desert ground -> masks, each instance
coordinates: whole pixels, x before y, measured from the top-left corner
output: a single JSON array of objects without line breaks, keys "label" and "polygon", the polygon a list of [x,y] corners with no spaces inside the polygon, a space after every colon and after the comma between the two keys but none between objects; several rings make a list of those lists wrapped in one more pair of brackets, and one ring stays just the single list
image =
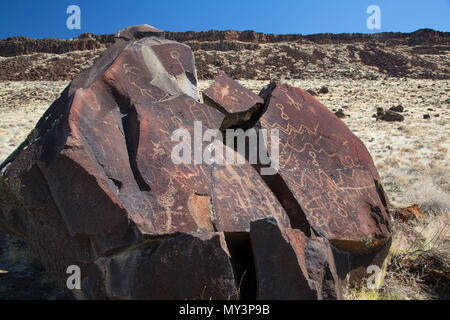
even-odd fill
[{"label": "desert ground", "polygon": [[[435,292],[429,278],[424,276],[428,269],[415,273],[405,269],[404,257],[413,261],[422,258],[421,254],[435,254],[440,263],[444,263],[444,267],[433,267],[437,270],[447,270],[450,251],[449,215],[450,211],[450,140],[450,80],[439,80],[387,78],[377,80],[361,79],[328,79],[300,80],[290,79],[282,81],[294,86],[317,91],[325,85],[329,93],[317,94],[316,98],[334,112],[341,109],[345,115],[342,120],[364,143],[370,152],[378,169],[382,182],[391,202],[392,210],[417,203],[427,219],[419,222],[394,223],[395,233],[390,255],[379,281],[381,288],[377,291],[351,289],[346,296],[351,299],[425,299],[442,297],[442,293]],[[44,112],[70,82],[66,81],[0,81],[0,157],[2,161],[22,142]],[[19,240],[10,236],[3,236],[0,257],[0,298],[12,298],[11,293],[23,280],[41,278],[33,288],[43,298],[52,298],[55,292],[52,287],[30,252],[28,258],[18,257],[22,249],[12,250],[7,248],[27,245],[17,244]],[[373,117],[379,107],[386,110],[396,105],[403,105],[403,122],[387,122]],[[257,93],[270,81],[256,80],[238,80],[242,85]],[[199,89],[204,91],[212,81],[204,80],[199,82]],[[16,292],[14,297],[25,298],[21,294]],[[444,288],[444,293],[448,294],[449,289]]]}]

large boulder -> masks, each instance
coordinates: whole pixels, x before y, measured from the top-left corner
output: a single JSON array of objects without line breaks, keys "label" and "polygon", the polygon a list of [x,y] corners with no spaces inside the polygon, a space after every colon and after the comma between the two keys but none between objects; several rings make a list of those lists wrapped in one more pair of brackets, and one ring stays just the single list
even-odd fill
[{"label": "large boulder", "polygon": [[[362,250],[384,244],[390,237],[387,198],[382,189],[377,171],[369,153],[362,143],[346,126],[341,120],[304,90],[280,83],[273,83],[261,92],[267,103],[266,110],[260,119],[261,128],[279,129],[279,167],[278,174],[287,186],[287,191],[281,197],[289,193],[301,207],[301,212],[306,218],[308,226],[318,234],[326,238],[337,248],[346,251]],[[275,176],[267,176],[269,186],[275,180]],[[271,147],[268,139],[268,150]]]},{"label": "large boulder", "polygon": [[[339,264],[341,279],[343,274],[350,274],[350,279],[353,283],[367,276],[366,269],[371,264],[380,265],[384,259],[390,246],[391,234],[390,226],[389,201],[383,190],[377,170],[369,153],[363,144],[346,126],[344,122],[304,90],[276,82],[275,81],[262,90],[260,94],[266,101],[265,110],[260,119],[260,129],[279,129],[279,169],[276,175],[262,177],[279,200],[286,207],[297,207],[297,211],[286,210],[287,214],[301,223],[292,224],[307,233],[318,235],[329,242],[336,259],[348,262]],[[268,139],[267,148],[269,153],[272,148]]]},{"label": "large boulder", "polygon": [[[366,276],[364,268],[371,264],[381,264],[390,242],[388,202],[369,154],[363,145],[340,120],[305,91],[273,82],[257,96],[221,72],[204,96],[205,104],[199,102],[196,70],[192,53],[188,46],[164,38],[164,33],[153,27],[145,25],[126,28],[117,32],[115,42],[89,69],[78,75],[49,108],[26,139],[0,167],[0,228],[25,239],[36,252],[47,270],[64,289],[68,277],[67,268],[74,264],[81,268],[81,289],[65,290],[69,296],[80,299],[340,299],[347,274],[354,281],[360,281]],[[230,145],[224,132],[230,129],[251,129],[258,134],[265,128],[279,128],[280,156],[279,165],[251,161],[249,152]],[[193,146],[174,156],[175,132],[188,132]],[[273,141],[258,136],[256,149],[267,154],[274,148]],[[261,169],[272,169],[273,174],[263,175]],[[230,163],[224,154],[231,155],[237,161]],[[182,161],[187,154],[194,161]]]}]

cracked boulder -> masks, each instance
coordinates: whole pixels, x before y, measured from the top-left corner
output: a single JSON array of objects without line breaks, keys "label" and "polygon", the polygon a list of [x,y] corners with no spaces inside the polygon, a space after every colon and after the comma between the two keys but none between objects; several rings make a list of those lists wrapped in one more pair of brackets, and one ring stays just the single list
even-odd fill
[{"label": "cracked boulder", "polygon": [[[278,181],[283,181],[285,185],[284,191],[276,193],[280,202],[293,202],[301,208],[296,212],[304,217],[308,226],[314,233],[328,241],[337,255],[344,255],[352,261],[345,271],[350,273],[355,269],[361,267],[362,256],[373,257],[384,252],[391,239],[388,199],[381,186],[380,179],[372,159],[364,145],[346,126],[342,121],[306,91],[284,84],[273,82],[259,93],[266,101],[265,111],[260,120],[260,127],[266,129],[279,129],[279,172],[273,177],[264,177],[274,191]],[[367,258],[363,265],[377,264],[374,259]],[[271,141],[267,140],[267,150],[271,149]],[[354,280],[360,280],[364,275],[360,275]]]},{"label": "cracked boulder", "polygon": [[[1,166],[0,227],[25,239],[37,253],[49,273],[65,288],[68,265],[81,266],[82,287],[69,293],[78,298],[128,298],[221,299],[236,298],[239,282],[235,274],[238,262],[230,256],[226,238],[228,233],[248,232],[251,221],[274,214],[286,228],[290,223],[282,207],[253,167],[243,160],[240,165],[219,165],[214,162],[196,161],[195,155],[199,150],[201,158],[207,145],[201,138],[206,130],[219,131],[225,116],[221,112],[198,101],[196,72],[192,53],[189,47],[163,38],[156,30],[143,26],[121,30],[117,35],[116,41],[92,67],[76,77],[46,112],[24,142]],[[188,155],[193,156],[190,162],[175,163],[171,153],[175,145],[172,134],[177,130],[183,130],[196,139],[196,123],[200,123],[200,141]],[[216,142],[219,147],[226,149],[221,140]]]},{"label": "cracked boulder", "polygon": [[276,218],[271,217],[252,222],[251,226],[250,235],[254,249],[256,276],[258,280],[258,298],[263,300],[284,299],[288,300],[337,299],[342,299],[341,285],[331,250],[327,242],[322,238],[313,236],[308,238],[300,229],[283,228],[279,226]]},{"label": "cracked boulder", "polygon": [[[370,154],[362,143],[346,126],[340,119],[304,90],[280,83],[273,83],[260,94],[267,100],[267,108],[260,120],[261,128],[278,129],[279,135],[279,167],[278,174],[286,184],[289,191],[295,198],[312,229],[318,234],[326,238],[339,249],[349,251],[369,249],[386,243],[390,238],[390,229],[387,207],[387,198],[379,183],[380,179]],[[267,148],[271,152],[270,139]]]},{"label": "cracked boulder", "polygon": [[[203,93],[205,104],[199,102],[196,70],[192,52],[188,46],[164,38],[164,32],[147,25],[130,27],[117,32],[115,41],[91,67],[77,76],[45,113],[25,140],[0,166],[0,229],[24,238],[36,252],[48,272],[73,299],[340,299],[345,277],[350,274],[355,280],[363,279],[365,265],[382,263],[390,237],[387,200],[370,156],[360,141],[330,112],[302,90],[274,83],[257,95],[244,88],[223,73],[219,74],[212,86]],[[280,166],[274,175],[263,175],[261,161],[249,161],[249,153],[228,144],[222,133],[232,128],[259,132],[266,127],[280,130]],[[80,289],[66,288],[68,266],[80,266]],[[272,140],[257,137],[257,154],[270,154]],[[235,161],[230,163],[225,155],[231,155]],[[247,138],[245,147],[252,145]]]},{"label": "cracked boulder", "polygon": [[251,91],[245,88],[228,76],[221,70],[211,86],[202,92],[204,103],[213,107],[220,111],[226,116],[224,120],[222,130],[234,127],[241,127],[247,124],[261,112],[264,102],[262,98]]}]

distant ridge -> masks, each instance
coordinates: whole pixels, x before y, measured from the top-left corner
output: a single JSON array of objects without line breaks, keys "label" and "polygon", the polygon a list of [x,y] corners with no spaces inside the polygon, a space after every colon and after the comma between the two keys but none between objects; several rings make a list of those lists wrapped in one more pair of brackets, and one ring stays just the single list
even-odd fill
[{"label": "distant ridge", "polygon": [[[351,33],[347,34],[279,35],[259,33],[252,31],[235,31],[165,32],[166,38],[176,40],[190,46],[194,54],[199,79],[213,79],[220,69],[235,79],[252,79],[257,80],[280,79],[315,79],[319,78],[352,79],[369,79],[374,80],[389,77],[423,79],[450,79],[450,33],[426,29],[421,29],[411,33],[398,33],[390,32],[374,34]],[[71,80],[79,73],[92,65],[95,60],[114,42],[115,35],[97,35],[86,33],[68,40],[54,39],[33,39],[25,37],[13,37],[6,39],[0,39],[0,81]]]},{"label": "distant ridge", "polygon": [[[287,42],[310,42],[318,44],[364,43],[376,42],[399,45],[418,46],[416,45],[429,46],[450,46],[450,32],[442,32],[429,29],[421,29],[411,33],[387,32],[372,34],[350,33],[335,34],[327,33],[307,35],[295,34],[266,34],[253,31],[237,31],[229,30],[221,31],[213,30],[196,32],[192,31],[180,32],[166,32],[166,37],[181,42],[201,42],[234,41],[245,42],[257,44]],[[114,42],[114,35],[96,35],[89,33],[85,33],[73,39],[63,40],[54,38],[34,39],[22,36],[12,37],[5,39],[0,39],[0,56],[7,57],[36,53],[51,53],[60,54],[75,51],[83,51],[104,48]]]}]

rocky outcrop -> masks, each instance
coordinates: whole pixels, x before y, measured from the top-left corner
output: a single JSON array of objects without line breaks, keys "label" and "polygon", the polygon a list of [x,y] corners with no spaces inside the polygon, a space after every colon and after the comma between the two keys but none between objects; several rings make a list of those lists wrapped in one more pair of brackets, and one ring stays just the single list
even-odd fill
[{"label": "rocky outcrop", "polygon": [[378,111],[377,109],[377,113],[374,117],[378,120],[383,120],[389,122],[401,122],[405,119],[403,115],[391,109],[385,111],[381,108],[380,107]]},{"label": "rocky outcrop", "polygon": [[399,209],[394,212],[394,218],[397,219],[401,220],[403,222],[407,222],[413,220],[421,221],[425,221],[426,220],[426,216],[422,213],[417,204],[413,204],[413,205],[408,207],[402,208]]},{"label": "rocky outcrop", "polygon": [[[212,79],[220,69],[236,79],[255,79],[262,80],[277,79],[330,78],[377,79],[385,77],[405,77],[419,79],[449,79],[449,65],[444,64],[450,53],[450,34],[427,29],[423,29],[409,34],[404,33],[355,34],[277,35],[265,34],[252,31],[237,31],[165,32],[165,37],[189,45],[194,52],[199,79]],[[17,37],[0,40],[0,56],[6,57],[0,60],[0,80],[72,80],[77,74],[91,66],[95,59],[114,42],[114,35],[103,35],[83,34],[76,38],[67,40],[51,39],[33,39],[22,37]]]},{"label": "rocky outcrop", "polygon": [[225,115],[225,118],[220,129],[225,130],[234,127],[244,127],[254,119],[258,117],[262,111],[264,102],[262,98],[249,90],[244,88],[231,78],[227,76],[224,72],[220,71],[213,84],[208,88],[202,92],[203,99],[204,103],[215,108]]},{"label": "rocky outcrop", "polygon": [[[359,282],[367,276],[366,266],[383,262],[390,244],[388,203],[372,160],[364,146],[337,117],[305,91],[276,82],[271,83],[257,96],[223,73],[218,75],[214,84],[204,92],[205,104],[198,102],[197,73],[192,52],[188,46],[165,38],[164,33],[150,26],[127,27],[117,33],[114,42],[90,68],[78,75],[49,108],[26,139],[0,167],[0,228],[25,239],[36,252],[47,270],[63,288],[66,284],[68,266],[77,265],[81,270],[81,289],[66,290],[69,296],[79,299],[340,299],[348,274],[351,282]],[[244,141],[246,147],[243,151],[224,136],[228,129],[241,129],[233,139]],[[265,129],[279,131],[279,140],[265,135]],[[254,145],[246,129],[259,134]],[[250,152],[251,147],[259,151],[255,162]],[[181,145],[186,135],[194,139]],[[274,154],[278,147],[279,159]]]},{"label": "rocky outcrop", "polygon": [[54,38],[44,39],[34,39],[20,36],[18,37],[12,37],[5,39],[0,39],[0,56],[7,57],[17,56],[38,53],[52,53],[59,54],[76,51],[96,50],[94,49],[104,48],[113,41],[114,37],[113,35],[98,36],[90,34],[83,34],[76,38],[68,40],[63,40]]},{"label": "rocky outcrop", "polygon": [[439,45],[450,46],[449,32],[441,32],[430,29],[420,29],[410,34],[408,38],[408,46],[432,46]]},{"label": "rocky outcrop", "polygon": [[[411,33],[395,33],[389,32],[374,34],[362,34],[358,33],[336,34],[331,33],[306,35],[296,34],[267,34],[256,32],[251,30],[243,31],[226,30],[222,31],[213,30],[196,32],[192,31],[182,32],[166,32],[166,38],[181,42],[186,42],[195,50],[219,50],[223,51],[236,50],[235,48],[258,49],[254,44],[289,42],[310,42],[318,44],[337,44],[370,43],[402,44],[412,46],[450,46],[450,33],[437,31],[430,29],[421,29]],[[36,39],[20,36],[0,39],[0,56],[7,57],[36,53],[54,53],[59,54],[74,51],[92,50],[108,46],[114,42],[114,35],[95,35],[91,33],[85,33],[73,39],[63,40],[54,38],[46,39]],[[252,43],[252,45],[238,43]],[[215,45],[209,43],[217,43]]]},{"label": "rocky outcrop", "polygon": [[309,94],[303,90],[279,83],[273,83],[261,92],[267,103],[265,112],[260,119],[262,129],[278,129],[280,133],[279,138],[280,151],[279,170],[277,175],[265,177],[268,184],[279,190],[279,179],[285,183],[285,189],[279,196],[286,198],[286,194],[292,195],[291,199],[300,205],[297,215],[305,216],[302,225],[298,227],[308,233],[312,230],[330,241],[336,248],[346,251],[356,251],[378,246],[387,242],[390,237],[387,197],[380,187],[378,174],[370,155],[362,143],[345,125],[341,120]]}]

